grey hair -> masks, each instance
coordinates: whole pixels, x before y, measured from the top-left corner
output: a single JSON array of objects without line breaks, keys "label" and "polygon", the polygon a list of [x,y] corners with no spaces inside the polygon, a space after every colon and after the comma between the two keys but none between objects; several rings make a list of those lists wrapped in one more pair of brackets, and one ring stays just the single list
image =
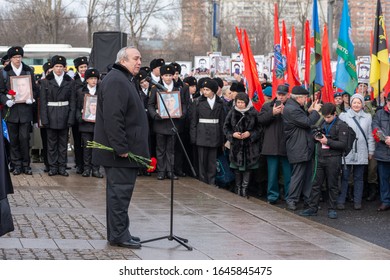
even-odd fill
[{"label": "grey hair", "polygon": [[290,98],[294,99],[295,101],[298,97],[302,96],[306,96],[304,95],[290,94]]},{"label": "grey hair", "polygon": [[124,47],[118,51],[115,63],[120,63],[121,60],[127,60],[128,58],[128,56],[126,50],[129,49],[136,49],[135,47],[131,46],[126,46],[128,47]]}]

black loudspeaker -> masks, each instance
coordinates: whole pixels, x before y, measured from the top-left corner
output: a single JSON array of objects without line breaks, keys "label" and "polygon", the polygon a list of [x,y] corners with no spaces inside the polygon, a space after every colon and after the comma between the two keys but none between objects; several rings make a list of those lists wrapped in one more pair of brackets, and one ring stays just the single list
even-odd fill
[{"label": "black loudspeaker", "polygon": [[127,46],[127,34],[122,32],[95,32],[93,35],[93,46],[91,51],[90,60],[90,65],[94,68],[98,69],[102,73],[106,73],[109,67],[115,62],[118,51],[122,48]]}]

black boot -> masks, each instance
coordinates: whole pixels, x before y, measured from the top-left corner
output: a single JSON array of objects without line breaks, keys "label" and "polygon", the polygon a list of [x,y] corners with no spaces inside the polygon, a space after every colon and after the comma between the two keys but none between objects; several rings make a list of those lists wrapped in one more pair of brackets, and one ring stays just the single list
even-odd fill
[{"label": "black boot", "polygon": [[249,198],[248,193],[248,187],[249,185],[251,172],[249,171],[245,171],[243,174],[243,179],[242,183],[241,196],[248,198]]},{"label": "black boot", "polygon": [[366,201],[375,201],[376,199],[377,188],[378,188],[377,184],[373,184],[371,182],[368,186],[368,195],[366,199]]},{"label": "black boot", "polygon": [[235,184],[234,193],[238,194],[239,196],[241,192],[242,182],[243,175],[239,170],[235,170]]},{"label": "black boot", "polygon": [[92,171],[92,176],[98,178],[103,178],[103,175],[100,173],[99,168],[93,168]]}]

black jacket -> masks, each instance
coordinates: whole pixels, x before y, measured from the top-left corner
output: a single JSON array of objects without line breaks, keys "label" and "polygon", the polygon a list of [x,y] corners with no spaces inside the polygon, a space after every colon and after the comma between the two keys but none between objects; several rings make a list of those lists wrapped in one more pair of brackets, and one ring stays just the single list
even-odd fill
[{"label": "black jacket", "polygon": [[[225,118],[225,114],[223,102],[217,95],[215,102],[214,107],[212,111],[206,97],[201,96],[193,102],[191,112],[191,122],[190,131],[191,143],[198,145],[196,146],[211,147],[222,147],[223,141],[224,140],[223,127]],[[200,119],[218,120],[218,123],[206,123],[200,122]]]},{"label": "black jacket", "polygon": [[[76,115],[76,121],[79,125],[79,131],[82,132],[88,132],[93,133],[95,124],[94,122],[88,122],[83,120],[82,117],[83,113],[82,112],[84,105],[84,99],[86,94],[89,94],[89,90],[86,83],[85,85],[84,85],[84,86],[77,91]],[[98,91],[99,85],[97,85],[97,89],[96,93]]]},{"label": "black jacket", "polygon": [[311,160],[314,153],[314,140],[311,128],[319,119],[320,115],[317,111],[313,110],[311,114],[309,115],[299,103],[290,97],[286,103],[283,112],[284,130],[286,138],[286,144],[288,160],[291,164],[303,162]]},{"label": "black jacket", "polygon": [[[168,135],[172,135],[173,133],[172,128],[172,124],[170,119],[164,118],[163,120],[157,112],[158,108],[158,99],[160,98],[157,92],[157,88],[153,85],[151,92],[148,103],[148,112],[150,116],[153,121],[153,132],[157,134]],[[182,111],[182,118],[173,118],[174,123],[180,134],[183,130],[185,125],[185,118],[187,113],[187,109],[185,103],[185,99],[182,95],[182,93],[179,89],[174,87],[172,91],[180,91],[180,100]]]},{"label": "black jacket", "polygon": [[[262,128],[258,121],[258,113],[254,107],[251,107],[248,111],[243,114],[233,108],[227,115],[224,125],[224,132],[227,139],[231,142],[230,161],[238,166],[251,165],[255,164],[258,160],[260,156],[262,133]],[[244,132],[249,130],[250,137],[242,140],[233,137],[234,132]]]},{"label": "black jacket", "polygon": [[[59,86],[56,81],[53,72],[52,72],[47,75],[46,79],[42,80],[41,84],[40,105],[40,115],[42,124],[47,128],[56,129],[64,129],[73,125],[75,120],[76,100],[76,94],[72,85],[72,78],[65,73],[61,85]],[[70,104],[63,106],[49,106],[47,102],[67,102]]]},{"label": "black jacket", "polygon": [[94,141],[114,149],[114,152],[97,149],[93,149],[92,154],[92,164],[110,167],[141,167],[137,163],[126,158],[119,157],[118,155],[130,152],[137,155],[149,158],[148,135],[149,131],[147,118],[143,104],[136,87],[133,75],[124,67],[119,64],[114,64],[113,68],[104,78],[100,84],[98,94],[98,100],[97,113],[94,134]]},{"label": "black jacket", "polygon": [[[24,123],[33,121],[33,107],[37,105],[34,104],[16,103],[10,108],[8,117],[7,118],[7,122],[14,123]],[[16,76],[10,63],[1,71],[0,82],[0,99],[2,104],[4,104],[3,118],[7,112],[9,107],[5,105],[8,99],[7,95],[9,90],[11,89],[11,85],[10,81],[12,76]],[[36,86],[34,74],[32,69],[28,66],[22,62],[22,70],[20,75],[30,75],[31,77],[33,96],[34,99],[37,99],[38,91],[38,87]]]},{"label": "black jacket", "polygon": [[273,109],[275,100],[264,104],[258,116],[260,124],[264,126],[264,136],[261,154],[265,155],[280,156],[287,156],[286,145],[286,138],[284,132],[284,128],[282,115],[280,114],[273,116]]},{"label": "black jacket", "polygon": [[[328,138],[327,145],[330,149],[323,149],[322,144],[317,141],[316,142],[318,154],[319,157],[339,156],[341,157],[343,152],[347,145],[348,137],[348,125],[337,117],[332,125],[328,124],[324,121],[322,122],[321,127],[323,134],[329,134],[325,136]],[[329,130],[328,133],[325,132]],[[330,126],[330,131],[329,128]]]}]

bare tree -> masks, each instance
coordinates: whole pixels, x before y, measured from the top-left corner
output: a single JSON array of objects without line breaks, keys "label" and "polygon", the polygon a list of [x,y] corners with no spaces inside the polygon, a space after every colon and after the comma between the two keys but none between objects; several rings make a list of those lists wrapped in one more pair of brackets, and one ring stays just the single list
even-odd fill
[{"label": "bare tree", "polygon": [[121,0],[121,8],[128,27],[122,31],[128,31],[132,43],[135,47],[139,47],[139,43],[142,37],[145,33],[150,23],[151,18],[156,19],[163,19],[163,13],[169,13],[171,9],[174,4],[173,0],[168,1],[152,0]]}]

